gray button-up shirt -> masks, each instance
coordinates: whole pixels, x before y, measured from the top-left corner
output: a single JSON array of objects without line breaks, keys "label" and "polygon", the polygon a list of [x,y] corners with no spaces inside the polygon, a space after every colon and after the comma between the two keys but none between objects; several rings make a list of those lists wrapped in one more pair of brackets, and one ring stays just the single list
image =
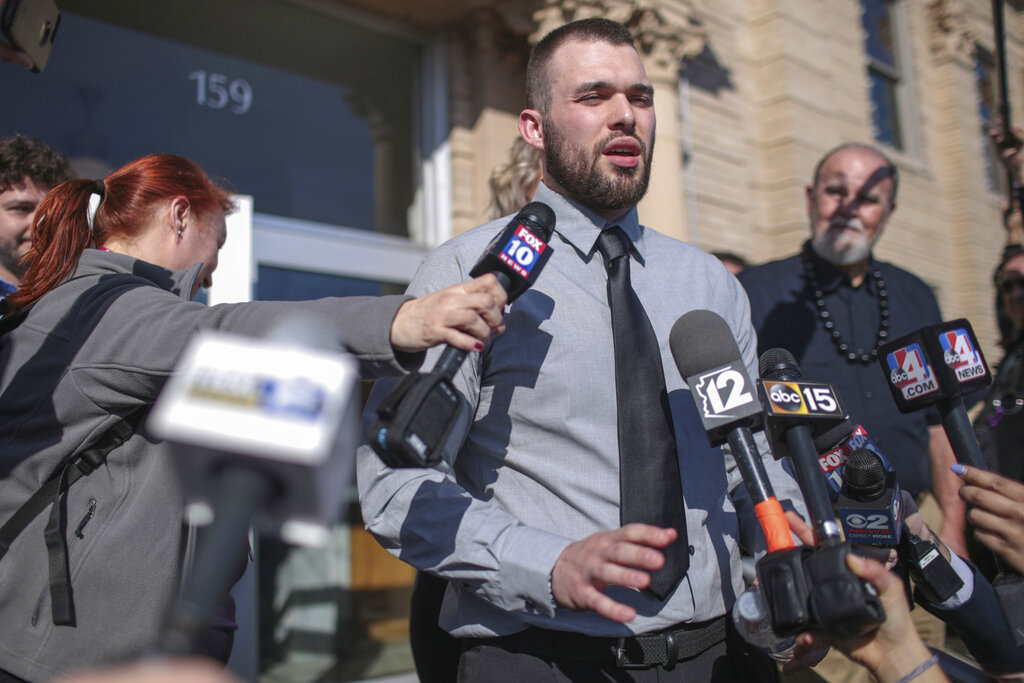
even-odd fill
[{"label": "gray button-up shirt", "polygon": [[[730,456],[709,446],[691,394],[677,370],[668,343],[671,326],[689,310],[708,309],[722,316],[733,332],[752,377],[756,377],[756,337],[750,324],[747,298],[739,284],[712,255],[639,225],[635,209],[616,222],[632,240],[632,282],[659,339],[676,434],[692,559],[688,574],[664,603],[646,593],[614,586],[607,591],[614,599],[636,606],[639,615],[629,624],[617,624],[594,613],[554,607],[549,580],[555,561],[567,545],[598,531],[619,528],[619,462],[612,335],[604,266],[594,242],[607,221],[541,185],[534,200],[549,204],[557,216],[552,255],[533,287],[511,304],[506,315],[507,331],[467,358],[453,381],[462,396],[461,413],[445,448],[443,464],[436,469],[387,469],[368,446],[360,448],[357,477],[366,526],[388,550],[411,564],[451,579],[440,624],[455,635],[482,637],[515,632],[529,625],[603,635],[642,633],[682,622],[703,621],[722,615],[743,589],[738,546],[741,533],[748,547],[759,543],[752,506]],[[463,281],[507,218],[475,228],[445,243],[427,257],[408,289],[417,296]],[[770,455],[762,435],[757,438],[778,498],[800,498],[795,482]],[[366,418],[395,384],[386,381],[375,386]],[[440,351],[435,348],[422,367],[431,368]]]}]

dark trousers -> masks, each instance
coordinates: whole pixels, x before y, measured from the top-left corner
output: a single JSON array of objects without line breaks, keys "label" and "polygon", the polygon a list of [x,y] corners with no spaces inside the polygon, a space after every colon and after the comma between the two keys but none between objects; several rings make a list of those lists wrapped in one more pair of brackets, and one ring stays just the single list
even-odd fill
[{"label": "dark trousers", "polygon": [[424,572],[417,572],[411,600],[410,617],[410,642],[418,678],[421,683],[456,683],[460,654],[460,642],[438,626],[439,613],[448,581]]},{"label": "dark trousers", "polygon": [[679,661],[671,668],[656,666],[639,669],[618,668],[613,662],[600,662],[559,660],[503,647],[501,638],[464,640],[459,667],[458,683],[521,683],[526,680],[535,683],[591,683],[595,682],[680,683],[760,683],[778,681],[778,672],[775,664],[767,655],[748,645],[734,630],[729,619],[727,638],[690,659]]}]

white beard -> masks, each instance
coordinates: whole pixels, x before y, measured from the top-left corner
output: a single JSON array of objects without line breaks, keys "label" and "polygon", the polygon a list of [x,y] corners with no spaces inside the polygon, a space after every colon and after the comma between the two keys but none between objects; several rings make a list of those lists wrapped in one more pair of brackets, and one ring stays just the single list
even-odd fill
[{"label": "white beard", "polygon": [[875,240],[869,240],[858,218],[853,218],[848,222],[833,222],[821,236],[812,237],[812,247],[817,255],[827,262],[835,266],[847,266],[868,260],[874,243],[883,230],[881,225],[875,235]]}]

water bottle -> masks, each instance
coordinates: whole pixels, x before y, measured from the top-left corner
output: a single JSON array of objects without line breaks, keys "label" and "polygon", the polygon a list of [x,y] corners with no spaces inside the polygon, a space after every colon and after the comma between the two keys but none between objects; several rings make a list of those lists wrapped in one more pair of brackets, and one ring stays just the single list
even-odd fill
[{"label": "water bottle", "polygon": [[779,637],[772,630],[770,616],[767,605],[758,585],[753,585],[739,596],[733,607],[732,614],[733,621],[740,635],[749,643],[768,653],[776,661],[783,664],[792,659],[796,643],[795,636]]}]

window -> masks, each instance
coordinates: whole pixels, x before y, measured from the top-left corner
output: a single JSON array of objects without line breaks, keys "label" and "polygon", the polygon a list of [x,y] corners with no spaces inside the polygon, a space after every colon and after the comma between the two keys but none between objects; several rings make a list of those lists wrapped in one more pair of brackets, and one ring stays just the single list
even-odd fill
[{"label": "window", "polygon": [[8,68],[0,71],[0,85],[5,93],[17,93],[17,106],[0,107],[0,135],[15,131],[41,138],[95,177],[151,152],[172,152],[194,159],[212,176],[225,179],[234,192],[254,196],[256,212],[406,237],[409,233],[408,219],[414,200],[414,166],[417,162],[416,81],[422,50],[422,43],[272,0],[184,0],[174,3],[93,2],[66,0],[59,38],[44,75]]},{"label": "window", "polygon": [[[0,67],[0,136],[16,132],[38,137],[71,158],[79,174],[97,179],[134,158],[157,151],[187,155],[242,196],[240,211],[229,216],[229,237],[208,299],[213,303],[251,298],[289,300],[328,295],[393,293],[404,288],[431,242],[442,242],[451,230],[446,199],[448,129],[443,41],[428,41],[411,29],[376,22],[340,7],[343,3],[308,0],[177,0],[173,2],[59,0],[63,14],[59,37],[44,74]],[[262,666],[268,680],[358,680],[412,670],[407,621],[413,570],[384,551],[353,517],[333,529],[327,549],[300,550],[265,541],[260,558],[260,586],[246,588],[234,650],[235,670],[244,680],[256,680]],[[259,637],[252,633],[257,608],[261,614]]]},{"label": "window", "polygon": [[995,126],[998,113],[997,74],[993,54],[978,45],[975,51],[975,79],[978,91],[978,110],[981,127],[981,142],[987,185],[990,190],[1006,193],[1007,178],[996,152],[988,137],[987,131]]},{"label": "window", "polygon": [[896,3],[892,0],[862,0],[862,24],[864,29],[872,123],[875,140],[899,150],[905,149],[904,129],[902,122],[902,96],[904,77],[902,72],[898,41],[898,20]]}]

